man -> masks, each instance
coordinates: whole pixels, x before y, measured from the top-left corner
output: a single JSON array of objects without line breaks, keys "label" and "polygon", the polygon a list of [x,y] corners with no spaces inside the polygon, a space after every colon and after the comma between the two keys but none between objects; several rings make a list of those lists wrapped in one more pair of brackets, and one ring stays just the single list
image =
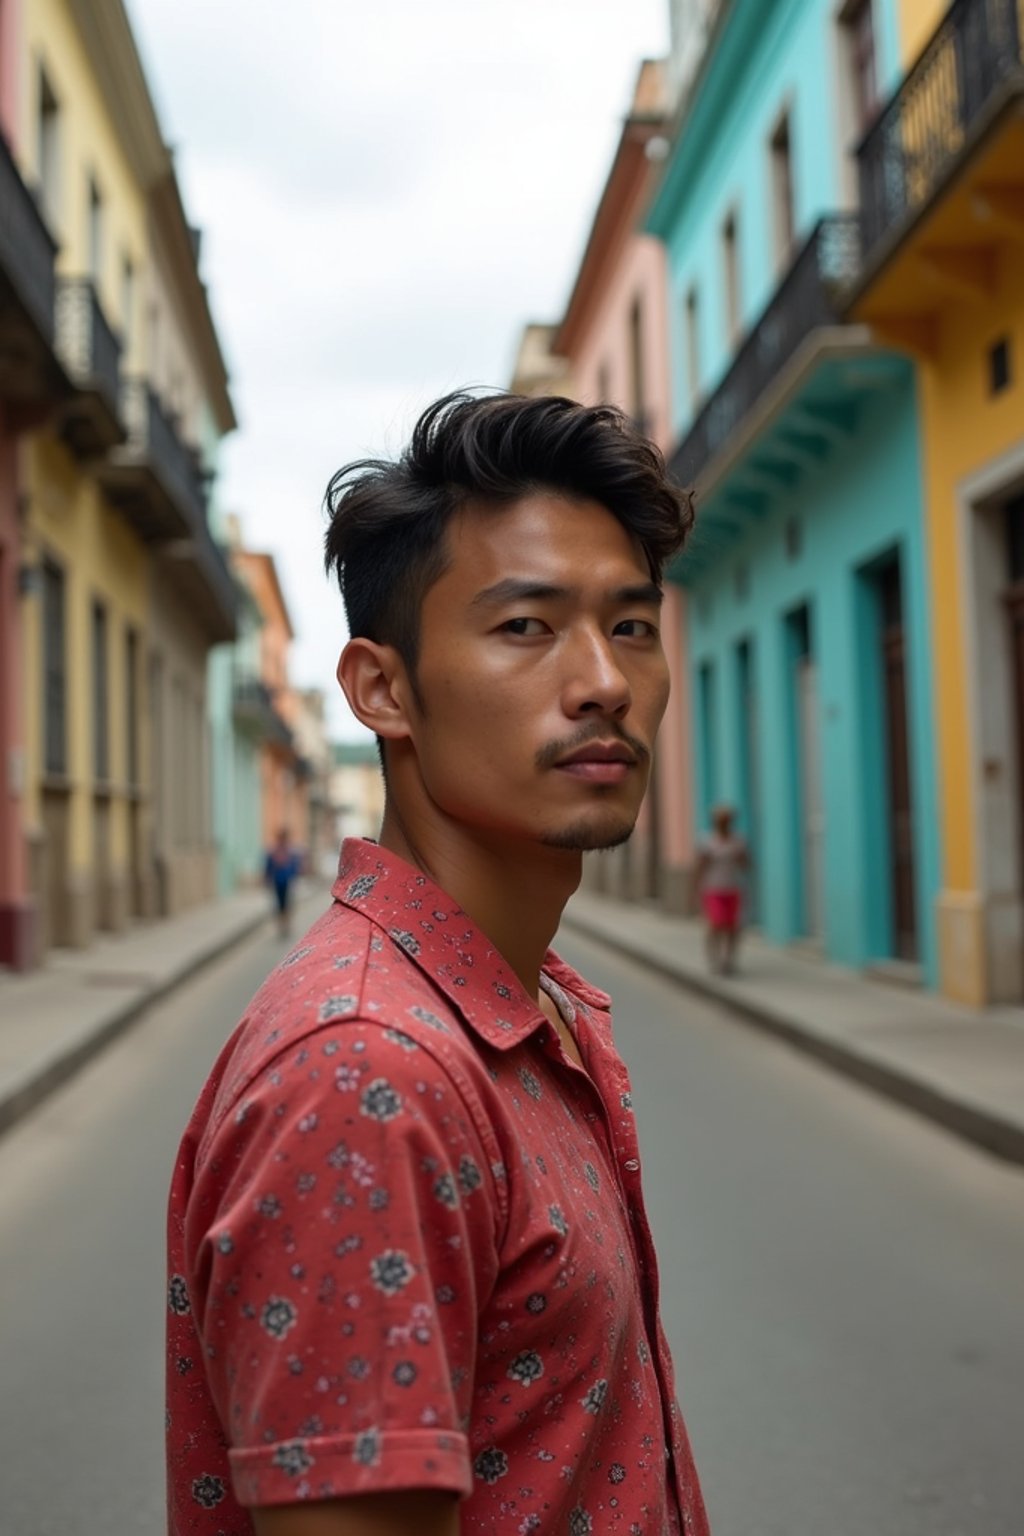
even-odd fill
[{"label": "man", "polygon": [[268,851],[265,864],[265,882],[273,889],[279,936],[286,937],[290,931],[290,903],[292,887],[301,870],[301,857],[293,845],[287,828],[280,828],[273,845]]},{"label": "man", "polygon": [[399,463],[363,462],[336,476],[328,491],[327,565],[339,575],[352,637],[338,667],[349,706],[380,740],[388,794],[380,842],[346,841],[332,905],[261,989],[213,1071],[182,1144],[171,1195],[168,1376],[171,1532],[275,1536],[705,1534],[708,1530],[657,1311],[657,1269],[643,1206],[628,1076],[612,1042],[607,1001],[548,949],[580,874],[583,850],[620,844],[634,826],[669,685],[658,625],[662,565],[682,544],[692,516],[688,500],[667,482],[661,457],[617,412],[553,398],[455,396],[428,409]]}]

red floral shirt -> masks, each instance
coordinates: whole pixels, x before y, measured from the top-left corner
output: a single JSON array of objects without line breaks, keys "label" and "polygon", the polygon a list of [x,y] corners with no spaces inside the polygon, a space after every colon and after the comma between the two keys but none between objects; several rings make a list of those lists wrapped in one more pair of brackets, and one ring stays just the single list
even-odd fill
[{"label": "red floral shirt", "polygon": [[657,1270],[644,1209],[629,1080],[612,1040],[607,1000],[550,952],[543,983],[574,1035],[586,1070],[569,1060],[555,1030],[471,920],[430,880],[372,843],[350,840],[343,847],[333,905],[263,985],[211,1074],[181,1145],[171,1190],[167,1421],[171,1535],[236,1536],[252,1531],[245,1508],[407,1488],[437,1488],[461,1494],[463,1533],[577,1536],[706,1536],[707,1524],[657,1311]]}]

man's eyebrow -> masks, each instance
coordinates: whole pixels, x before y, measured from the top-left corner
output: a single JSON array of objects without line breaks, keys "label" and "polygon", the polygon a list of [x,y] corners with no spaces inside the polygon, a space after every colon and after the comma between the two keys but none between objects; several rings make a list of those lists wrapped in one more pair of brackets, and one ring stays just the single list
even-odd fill
[{"label": "man's eyebrow", "polygon": [[662,588],[656,582],[650,581],[642,583],[629,585],[618,589],[611,595],[616,602],[645,604],[660,608],[663,603],[664,595]]},{"label": "man's eyebrow", "polygon": [[472,601],[474,606],[481,605],[497,606],[516,601],[564,600],[576,595],[577,589],[570,588],[524,579],[506,578],[477,593]]},{"label": "man's eyebrow", "polygon": [[[581,589],[517,578],[506,578],[477,593],[472,600],[473,606],[498,606],[517,601],[562,601],[579,597]],[[657,584],[652,581],[626,585],[608,592],[609,600],[618,603],[636,603],[660,607],[663,601],[663,592]]]}]

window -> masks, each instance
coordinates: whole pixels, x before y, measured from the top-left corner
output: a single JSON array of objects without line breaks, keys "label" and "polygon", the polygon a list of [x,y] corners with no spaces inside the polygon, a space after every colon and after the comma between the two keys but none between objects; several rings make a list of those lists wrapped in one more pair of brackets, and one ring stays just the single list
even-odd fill
[{"label": "window", "polygon": [[629,347],[631,383],[631,410],[634,420],[642,432],[647,430],[644,382],[644,361],[643,310],[641,298],[637,296],[631,306],[629,320]]},{"label": "window", "polygon": [[691,405],[695,410],[700,397],[700,353],[698,296],[696,287],[691,287],[686,296],[685,305],[685,332],[688,391]]},{"label": "window", "polygon": [[774,233],[777,261],[780,268],[788,267],[794,241],[795,222],[791,146],[790,117],[787,111],[779,120],[770,140],[770,155]]},{"label": "window", "polygon": [[610,371],[607,363],[603,363],[599,366],[597,383],[599,402],[604,404],[611,403],[611,392]]},{"label": "window", "polygon": [[88,272],[93,284],[98,286],[101,278],[103,263],[103,200],[95,179],[90,176],[88,185],[87,246]]},{"label": "window", "polygon": [[125,633],[124,668],[125,672],[126,738],[126,781],[131,788],[139,785],[139,724],[138,701],[138,639],[135,631],[129,627]]},{"label": "window", "polygon": [[845,33],[848,75],[852,89],[853,111],[853,126],[858,139],[862,136],[875,116],[878,105],[878,93],[872,0],[849,0],[840,13],[840,20]]},{"label": "window", "polygon": [[999,394],[1009,387],[1012,378],[1010,340],[1008,336],[1003,336],[990,347],[988,354],[990,394]]},{"label": "window", "polygon": [[92,639],[93,767],[95,780],[104,783],[109,779],[109,695],[107,613],[105,606],[97,600],[92,606],[91,619]]},{"label": "window", "polygon": [[136,293],[135,270],[132,260],[125,255],[122,259],[121,280],[121,304],[120,308],[122,353],[126,359],[130,356],[134,334],[134,328]]},{"label": "window", "polygon": [[45,72],[41,67],[39,72],[38,91],[37,156],[39,186],[44,214],[55,228],[59,227],[60,191],[60,118],[58,101]]},{"label": "window", "polygon": [[44,702],[43,719],[45,773],[63,776],[67,770],[65,609],[65,584],[63,570],[53,562],[45,561],[42,573],[43,671]]},{"label": "window", "polygon": [[726,326],[728,339],[732,343],[737,342],[740,326],[740,307],[737,218],[736,212],[732,210],[727,217],[722,227],[722,242],[725,294]]}]

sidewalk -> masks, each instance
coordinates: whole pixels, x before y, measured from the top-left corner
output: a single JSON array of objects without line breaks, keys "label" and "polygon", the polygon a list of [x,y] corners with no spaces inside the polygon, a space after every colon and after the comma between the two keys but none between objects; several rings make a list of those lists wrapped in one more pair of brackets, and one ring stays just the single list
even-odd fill
[{"label": "sidewalk", "polygon": [[872,980],[813,957],[767,944],[751,934],[743,940],[740,975],[727,979],[707,974],[701,925],[636,905],[581,893],[572,899],[564,918],[565,925],[659,971],[689,989],[722,1001],[730,1009],[847,1075],[908,1106],[959,1135],[1012,1162],[1024,1164],[1024,1008],[1008,1007],[977,1011],[958,1007],[927,993]]},{"label": "sidewalk", "polygon": [[88,949],[52,951],[41,970],[22,974],[0,972],[0,1134],[62,1084],[148,1007],[195,971],[249,935],[271,917],[267,893],[260,889],[239,893],[175,917],[140,926],[122,935],[98,937]]}]

